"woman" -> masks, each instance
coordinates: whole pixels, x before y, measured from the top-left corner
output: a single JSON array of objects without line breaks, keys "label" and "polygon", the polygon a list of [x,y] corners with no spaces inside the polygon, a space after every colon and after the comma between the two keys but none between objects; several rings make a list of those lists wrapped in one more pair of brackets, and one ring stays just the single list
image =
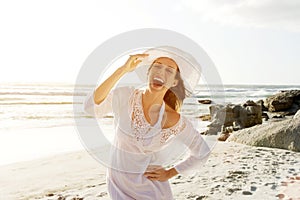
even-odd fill
[{"label": "woman", "polygon": [[[180,114],[180,109],[187,94],[192,92],[193,88],[198,82],[200,74],[195,68],[196,61],[184,52],[173,47],[159,47],[147,50],[144,54],[131,55],[125,64],[119,68],[95,90],[89,94],[84,104],[85,111],[97,117],[101,117],[111,110],[114,115],[115,135],[114,144],[110,156],[111,160],[108,167],[107,174],[107,181],[109,194],[112,199],[173,199],[171,188],[168,180],[178,174],[188,174],[193,172],[205,162],[209,154],[210,150],[200,134],[193,127],[192,123],[185,117]],[[146,88],[122,87],[112,89],[122,76],[134,70],[136,71],[141,80],[147,80]],[[185,152],[185,148],[189,148],[189,157],[182,161],[177,163],[172,167],[166,168]],[[197,71],[199,76],[195,77]],[[185,79],[181,77],[183,75]]]}]

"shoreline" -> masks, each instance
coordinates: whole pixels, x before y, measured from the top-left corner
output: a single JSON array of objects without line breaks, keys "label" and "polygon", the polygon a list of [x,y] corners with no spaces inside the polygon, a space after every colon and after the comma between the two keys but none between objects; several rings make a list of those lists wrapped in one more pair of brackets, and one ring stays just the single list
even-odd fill
[{"label": "shoreline", "polygon": [[0,150],[1,154],[0,167],[11,164],[20,162],[24,162],[32,160],[46,157],[80,150],[84,150],[84,149],[74,125],[68,125],[70,126],[55,127],[47,128],[49,127],[41,128],[32,128],[18,129],[5,131],[1,130],[0,133]]}]

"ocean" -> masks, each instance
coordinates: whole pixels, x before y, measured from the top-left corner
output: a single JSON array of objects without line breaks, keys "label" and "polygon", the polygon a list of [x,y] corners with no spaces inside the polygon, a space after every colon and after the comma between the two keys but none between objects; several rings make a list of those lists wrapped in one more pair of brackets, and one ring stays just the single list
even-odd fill
[{"label": "ocean", "polygon": [[[74,112],[73,106],[76,105],[80,107],[88,92],[92,90],[93,86],[87,85],[77,86],[76,92],[74,92],[74,85],[70,84],[46,83],[2,83],[0,86],[0,118],[1,122],[0,131],[0,152],[5,152],[5,156],[0,154],[0,164],[5,164],[18,161],[32,159],[32,151],[36,151],[34,158],[51,154],[79,149],[83,148],[80,143],[80,139],[77,139],[74,117],[78,119],[88,120],[92,118],[81,110]],[[199,85],[196,89],[195,95],[186,99],[182,108],[182,114],[192,119],[204,114],[208,114],[210,105],[206,105],[198,103],[198,99],[210,99],[215,103],[242,103],[248,100],[258,101],[283,90],[300,89],[300,85],[229,85],[210,87]],[[112,125],[112,118],[103,119],[103,123],[106,128],[110,129]],[[200,123],[199,129],[206,127],[207,123]],[[64,129],[67,127],[73,127],[69,132]],[[39,141],[39,138],[48,138],[48,140]],[[34,145],[39,145],[38,154]],[[26,152],[26,156],[23,155],[19,152]],[[72,141],[68,138],[72,134]],[[75,144],[69,144],[71,141]],[[73,99],[77,99],[75,103]],[[41,132],[36,130],[44,130]],[[76,98],[73,98],[75,94]]]}]

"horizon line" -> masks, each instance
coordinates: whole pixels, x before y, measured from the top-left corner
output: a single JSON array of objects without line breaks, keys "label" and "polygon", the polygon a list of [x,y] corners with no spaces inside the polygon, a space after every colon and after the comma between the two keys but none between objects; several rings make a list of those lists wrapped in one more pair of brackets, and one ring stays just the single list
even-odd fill
[{"label": "horizon line", "polygon": [[[77,85],[73,82],[65,82],[57,81],[53,82],[45,81],[17,81],[19,82],[13,81],[2,81],[4,82],[0,82],[0,84],[15,85],[55,85]],[[214,84],[214,86],[229,86],[233,85],[246,86],[300,86],[300,83],[296,84],[287,83],[281,84],[262,83],[225,83],[221,84]],[[136,83],[120,83],[120,85],[134,85],[138,83]],[[95,84],[79,84],[82,85],[92,86]],[[199,84],[196,86],[207,85],[205,84]]]}]

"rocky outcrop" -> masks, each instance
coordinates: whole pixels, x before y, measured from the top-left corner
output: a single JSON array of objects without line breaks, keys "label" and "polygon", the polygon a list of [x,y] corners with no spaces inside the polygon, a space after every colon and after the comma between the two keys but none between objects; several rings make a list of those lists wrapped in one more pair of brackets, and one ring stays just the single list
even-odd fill
[{"label": "rocky outcrop", "polygon": [[267,123],[249,128],[237,131],[231,134],[227,140],[227,141],[231,141],[254,146],[268,147],[285,149],[300,152],[300,111],[298,111],[294,117],[289,119],[282,120],[280,121]]},{"label": "rocky outcrop", "polygon": [[[265,100],[260,100],[256,102],[250,101],[245,102],[247,103],[234,105],[235,104],[221,105],[213,105],[209,107],[212,121],[210,125],[208,125],[208,130],[202,133],[203,134],[211,135],[221,133],[217,140],[224,141],[235,131],[254,126],[258,124],[262,124],[262,120],[266,121],[270,118],[285,118],[286,116],[293,115],[300,109],[300,90],[290,90],[288,91],[283,91],[279,93],[269,97]],[[202,119],[208,119],[207,117]]]},{"label": "rocky outcrop", "polygon": [[261,106],[263,112],[264,111],[268,111],[268,108],[264,106],[264,100],[259,100],[255,103]]},{"label": "rocky outcrop", "polygon": [[[225,106],[221,105],[216,105],[210,106],[210,114],[212,118],[212,123],[208,125],[209,129],[203,134],[211,135],[216,134],[221,131],[223,135],[224,134],[229,136],[229,133],[248,127],[258,124],[262,124],[262,113],[261,106],[252,101],[248,101],[243,104],[229,104]],[[223,140],[225,139],[220,139]]]},{"label": "rocky outcrop", "polygon": [[264,106],[268,109],[269,112],[282,112],[281,115],[291,115],[295,114],[300,107],[300,90],[291,90],[287,91],[283,91],[267,98],[266,99],[264,102]]}]

